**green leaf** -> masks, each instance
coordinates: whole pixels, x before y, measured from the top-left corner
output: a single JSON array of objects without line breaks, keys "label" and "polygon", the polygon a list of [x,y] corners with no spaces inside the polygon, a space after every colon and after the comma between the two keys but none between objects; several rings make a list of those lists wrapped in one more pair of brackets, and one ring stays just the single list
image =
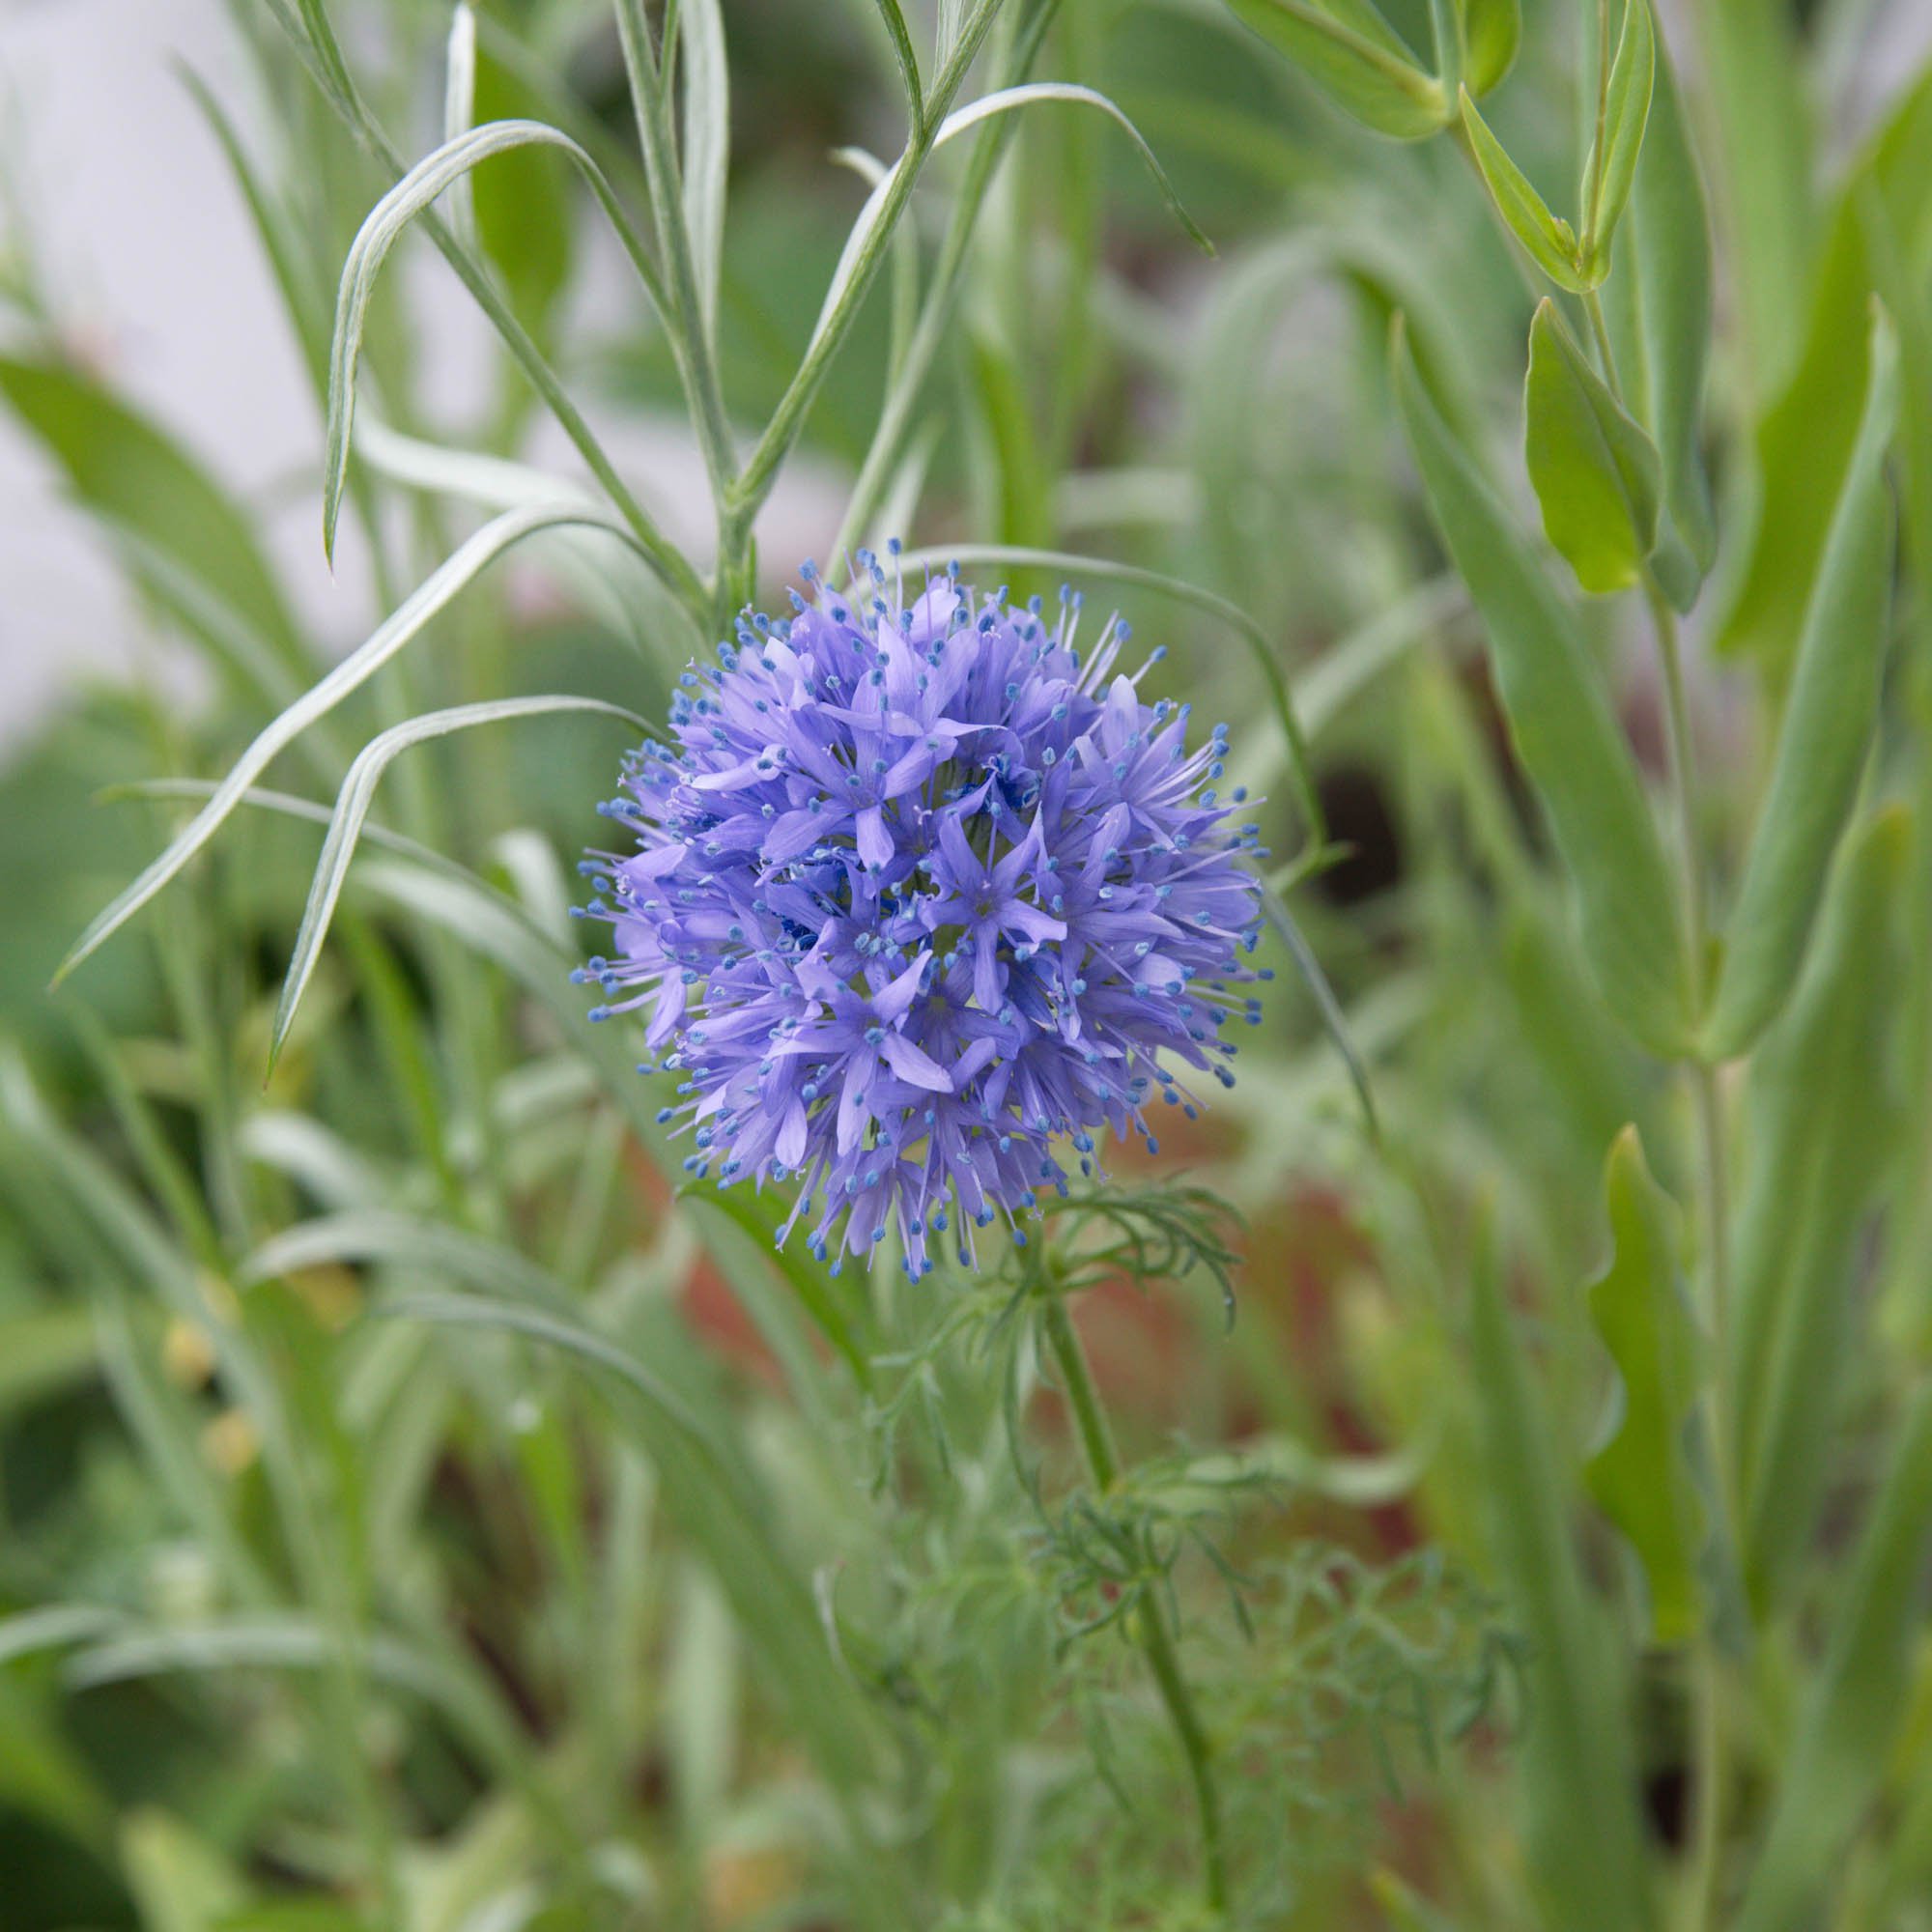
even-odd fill
[{"label": "green leaf", "polygon": [[1519,1756],[1526,1858],[1545,1910],[1539,1922],[1573,1932],[1639,1932],[1651,1923],[1634,1770],[1628,1759],[1629,1719],[1619,1666],[1622,1653],[1587,1594],[1569,1522],[1569,1454],[1554,1433],[1509,1319],[1492,1240],[1485,1232],[1475,1270],[1469,1326],[1469,1359],[1480,1424],[1485,1487],[1500,1579],[1531,1650],[1525,1669],[1531,1716]]},{"label": "green leaf", "polygon": [[1589,270],[1598,283],[1608,273],[1610,248],[1634,182],[1652,100],[1656,60],[1655,40],[1648,0],[1626,0],[1623,27],[1607,81],[1605,105],[1605,145],[1600,168],[1594,143],[1583,173],[1592,194],[1584,214]]},{"label": "green leaf", "polygon": [[909,117],[915,136],[923,128],[924,111],[922,82],[918,60],[898,0],[873,0],[886,29],[906,94]]},{"label": "green leaf", "polygon": [[1690,1000],[1678,897],[1638,773],[1572,610],[1556,595],[1497,496],[1435,412],[1398,326],[1393,355],[1397,398],[1432,508],[1486,627],[1495,678],[1519,755],[1545,807],[1577,899],[1584,948],[1608,1007],[1640,1042],[1666,1057],[1681,1053],[1690,1036]]},{"label": "green leaf", "polygon": [[1712,334],[1711,242],[1704,190],[1666,52],[1658,49],[1650,112],[1628,215],[1614,242],[1614,271],[1606,281],[1608,317],[1626,403],[1650,432],[1661,456],[1663,511],[1651,569],[1678,610],[1690,610],[1716,551],[1716,525],[1700,443],[1705,375]]},{"label": "green leaf", "polygon": [[1686,1453],[1685,1438],[1703,1377],[1702,1342],[1690,1312],[1681,1271],[1681,1232],[1676,1206],[1649,1174],[1635,1126],[1626,1126],[1612,1146],[1605,1178],[1613,1247],[1610,1264],[1587,1292],[1591,1320],[1617,1368],[1619,1390],[1606,1438],[1589,1460],[1584,1476],[1592,1495],[1635,1549],[1648,1578],[1653,1636],[1661,1644],[1678,1644],[1695,1634],[1701,1613],[1697,1567],[1705,1530],[1702,1501]]},{"label": "green leaf", "polygon": [[1548,297],[1539,305],[1531,326],[1525,393],[1525,458],[1550,544],[1566,558],[1584,590],[1604,595],[1635,584],[1655,539],[1660,493],[1660,459],[1647,434],[1634,422],[1575,345]]},{"label": "green leaf", "polygon": [[1902,974],[1900,903],[1913,838],[1907,812],[1895,806],[1878,814],[1840,865],[1820,936],[1790,1006],[1754,1054],[1744,1096],[1751,1130],[1735,1220],[1733,1349],[1741,1548],[1747,1583],[1761,1615],[1774,1610],[1812,1536],[1838,1435],[1841,1382],[1854,1347],[1855,1284],[1861,1232],[1896,1144],[1901,1115],[1887,1087],[1895,1067],[1894,1030]]},{"label": "green leaf", "polygon": [[1184,208],[1153,151],[1136,126],[1110,98],[1087,86],[1063,82],[1037,82],[1005,88],[983,95],[947,116],[932,139],[935,149],[998,115],[1040,103],[1063,103],[1087,106],[1104,113],[1126,134],[1176,219],[1203,252],[1211,255],[1214,246]]},{"label": "green leaf", "polygon": [[[576,227],[570,203],[568,165],[560,155],[523,145],[515,152],[499,149],[502,158],[469,182],[477,242],[483,256],[497,272],[518,314],[540,338],[570,275]],[[472,118],[477,125],[519,122],[532,115],[539,105],[534,95],[485,48],[476,50]]]},{"label": "green leaf", "polygon": [[563,712],[599,714],[623,720],[640,733],[648,733],[646,721],[626,709],[596,698],[542,696],[473,703],[421,715],[384,731],[361,750],[343,781],[305,905],[271,1029],[270,1051],[270,1069],[285,1043],[302,994],[314,971],[380,780],[392,759],[410,747],[476,726]]},{"label": "green leaf", "polygon": [[1567,221],[1554,215],[1489,128],[1465,88],[1461,97],[1462,119],[1476,162],[1499,214],[1543,272],[1560,288],[1575,293],[1587,292],[1603,278],[1589,273],[1579,265],[1577,236]]},{"label": "green leaf", "polygon": [[159,856],[90,923],[58,970],[57,984],[172,880],[214,835],[259,776],[287,745],[326,715],[403,649],[500,554],[539,530],[573,526],[601,528],[643,553],[628,526],[601,509],[566,504],[538,505],[500,516],[470,536],[367,640],[259,733],[199,812]]},{"label": "green leaf", "polygon": [[[339,285],[330,357],[324,505],[325,551],[332,557],[340,504],[347,478],[360,349],[375,282],[391,249],[412,221],[425,213],[442,194],[487,159],[530,148],[554,148],[576,166],[590,185],[661,316],[668,313],[657,272],[605,175],[580,144],[554,127],[536,121],[508,121],[483,125],[444,144],[415,166],[372,209],[350,246]],[[485,200],[477,198],[478,226],[484,224]]]},{"label": "green leaf", "polygon": [[1914,1701],[1915,1657],[1923,1627],[1922,1581],[1932,1535],[1932,1386],[1921,1386],[1900,1429],[1892,1461],[1833,1619],[1823,1664],[1808,1690],[1759,1859],[1736,1924],[1739,1932],[1789,1932],[1817,1923],[1857,1826],[1878,1794],[1890,1752]]},{"label": "green leaf", "polygon": [[1447,90],[1418,64],[1410,50],[1366,0],[1227,0],[1236,17],[1301,68],[1341,108],[1377,132],[1402,140],[1425,139],[1447,126],[1453,114]]},{"label": "green leaf", "polygon": [[682,176],[685,219],[696,283],[700,323],[711,338],[716,338],[720,273],[722,270],[729,150],[729,85],[724,24],[719,0],[687,0],[680,15],[684,95]]},{"label": "green leaf", "polygon": [[111,528],[130,534],[202,586],[286,668],[310,669],[309,653],[246,517],[224,489],[167,433],[122,402],[85,372],[58,361],[0,356],[0,394],[59,464],[76,497]]},{"label": "green leaf", "polygon": [[1798,365],[1757,423],[1754,435],[1758,496],[1755,526],[1717,644],[1720,653],[1751,656],[1776,686],[1786,678],[1797,648],[1808,588],[1814,581],[1858,435],[1870,332],[1868,301],[1876,281],[1866,238],[1866,207],[1875,195],[1910,261],[1932,215],[1932,71],[1909,88],[1894,114],[1854,160],[1836,202],[1815,279]]},{"label": "green leaf", "polygon": [[1862,421],[1807,608],[1771,779],[1726,930],[1723,964],[1705,1039],[1710,1057],[1722,1060],[1744,1053],[1782,1007],[1798,978],[1832,860],[1852,810],[1875,730],[1889,627],[1894,519],[1884,469],[1896,419],[1896,343],[1882,311],[1874,318]]},{"label": "green leaf", "polygon": [[1464,80],[1471,94],[1479,98],[1492,91],[1507,74],[1514,62],[1521,36],[1520,0],[1459,0],[1465,44]]}]

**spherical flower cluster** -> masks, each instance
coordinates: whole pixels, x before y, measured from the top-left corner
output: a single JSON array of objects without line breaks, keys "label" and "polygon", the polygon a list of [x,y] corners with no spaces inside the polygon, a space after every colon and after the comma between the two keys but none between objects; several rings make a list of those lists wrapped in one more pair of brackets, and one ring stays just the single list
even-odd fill
[{"label": "spherical flower cluster", "polygon": [[1044,1184],[1065,1187],[1055,1143],[1068,1141],[1091,1172],[1096,1128],[1149,1135],[1144,1109],[1153,1095],[1193,1112],[1184,1068],[1234,1083],[1221,1027],[1258,1003],[1226,990],[1268,976],[1241,963],[1258,937],[1257,827],[1229,823],[1242,791],[1218,799],[1226,727],[1190,754],[1187,707],[1143,703],[1133,676],[1114,670],[1127,627],[1110,621],[1084,661],[1073,642],[1080,600],[1063,594],[1058,624],[947,578],[928,582],[908,609],[898,577],[861,552],[863,600],[820,583],[786,623],[748,614],[713,668],[688,669],[673,707],[670,745],[646,744],[626,762],[623,797],[602,809],[635,835],[637,850],[586,863],[602,893],[585,915],[612,923],[617,952],[580,974],[618,996],[592,1018],[648,1007],[647,1047],[682,1079],[659,1118],[693,1129],[695,1175],[799,1180],[799,1197],[780,1239],[818,1203],[810,1247],[864,1253],[895,1222],[909,1272],[928,1270],[927,1239],[953,1223],[962,1262],[974,1261],[973,1230],[1023,1209]]}]

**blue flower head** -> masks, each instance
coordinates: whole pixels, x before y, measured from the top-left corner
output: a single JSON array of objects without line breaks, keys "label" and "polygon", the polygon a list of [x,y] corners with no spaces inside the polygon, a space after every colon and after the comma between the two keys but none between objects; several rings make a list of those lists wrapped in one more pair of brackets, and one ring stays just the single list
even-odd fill
[{"label": "blue flower head", "polygon": [[1187,707],[1142,701],[1134,675],[1114,668],[1128,629],[1110,620],[1085,657],[1074,647],[1080,599],[1063,593],[1057,623],[944,577],[906,606],[901,581],[862,551],[862,595],[839,594],[808,567],[788,623],[748,614],[713,668],[688,669],[673,704],[669,744],[647,743],[626,762],[623,797],[604,810],[636,836],[636,851],[588,861],[602,894],[587,913],[613,925],[617,952],[581,973],[617,996],[592,1018],[648,1008],[647,1047],[679,1081],[661,1116],[694,1134],[688,1171],[728,1182],[796,1179],[800,1193],[780,1239],[807,1216],[813,1254],[867,1252],[895,1222],[910,1272],[929,1270],[928,1241],[952,1230],[969,1265],[977,1228],[1024,1208],[1043,1185],[1065,1188],[1057,1149],[1067,1141],[1091,1172],[1096,1129],[1149,1136],[1145,1111],[1154,1096],[1194,1113],[1188,1068],[1233,1083],[1225,1023],[1259,1004],[1229,989],[1267,977],[1241,962],[1257,938],[1256,826],[1230,823],[1243,794],[1218,799],[1226,726],[1190,754]]}]

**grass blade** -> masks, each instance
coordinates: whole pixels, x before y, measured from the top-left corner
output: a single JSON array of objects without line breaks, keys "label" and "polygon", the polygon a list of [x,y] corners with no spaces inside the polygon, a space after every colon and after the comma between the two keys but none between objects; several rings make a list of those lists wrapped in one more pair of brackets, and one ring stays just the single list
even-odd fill
[{"label": "grass blade", "polygon": [[538,530],[568,526],[598,527],[641,550],[633,532],[611,512],[568,505],[541,505],[502,515],[473,534],[359,647],[260,732],[187,827],[85,930],[54,977],[56,985],[168,884],[211,838],[279,752],[398,654],[499,554]]},{"label": "grass blade", "polygon": [[559,695],[479,702],[425,714],[385,730],[361,750],[343,781],[312,882],[271,1029],[269,1067],[271,1073],[318,960],[377,787],[387,765],[406,749],[463,730],[488,724],[559,713],[595,714],[621,719],[640,734],[649,731],[646,722],[636,714],[604,700]]}]

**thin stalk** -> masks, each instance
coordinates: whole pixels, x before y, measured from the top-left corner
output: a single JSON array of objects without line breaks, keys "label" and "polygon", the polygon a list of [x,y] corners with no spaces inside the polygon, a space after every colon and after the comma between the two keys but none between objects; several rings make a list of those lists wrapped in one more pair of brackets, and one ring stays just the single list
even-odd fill
[{"label": "thin stalk", "polygon": [[[879,420],[832,551],[839,556],[865,536],[903,448],[915,408],[946,336],[964,276],[978,217],[999,162],[1017,129],[1014,117],[1005,116],[988,123],[978,135],[955,198],[939,258],[917,323],[888,390]],[[1058,7],[1058,0],[1046,0],[1022,29],[996,85],[1002,88],[1020,83],[1028,72]]]},{"label": "thin stalk", "polygon": [[[670,121],[671,47],[668,43],[661,59],[654,53],[640,0],[619,0],[615,9],[660,251],[663,256],[676,326],[668,334],[679,364],[723,528],[735,465],[711,334],[703,314],[681,189],[681,170]],[[727,560],[721,554],[720,574],[724,578]]]},{"label": "thin stalk", "polygon": [[814,338],[732,491],[731,541],[740,542],[776,481],[779,469],[802,430],[806,414],[830,365],[844,341],[882,262],[940,128],[1000,8],[1003,0],[978,0],[928,97],[925,113],[893,169],[878,215],[861,243],[849,284],[836,312]]},{"label": "thin stalk", "polygon": [[[1189,1690],[1158,1594],[1149,1591],[1134,1616],[1135,1634],[1186,1761],[1200,1820],[1204,1889],[1209,1911],[1225,1915],[1229,1896],[1219,1800],[1211,1760],[1211,1747]],[[1118,1456],[1087,1358],[1061,1293],[1051,1289],[1041,1296],[1044,1334],[1058,1368],[1094,1488],[1103,1494],[1115,1487],[1121,1474]]]}]

